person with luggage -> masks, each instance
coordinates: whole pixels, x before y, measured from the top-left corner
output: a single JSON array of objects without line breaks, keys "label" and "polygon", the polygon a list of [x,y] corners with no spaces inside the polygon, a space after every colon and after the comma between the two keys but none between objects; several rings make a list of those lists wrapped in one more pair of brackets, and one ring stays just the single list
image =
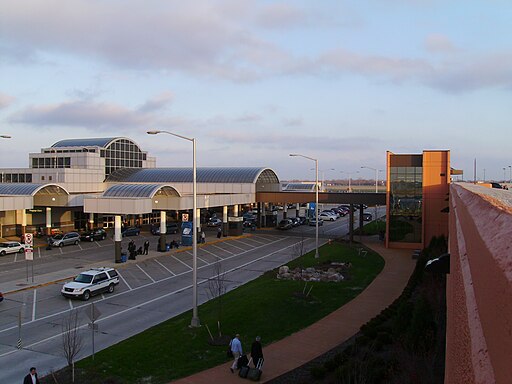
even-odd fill
[{"label": "person with luggage", "polygon": [[251,357],[255,368],[259,368],[258,366],[261,358],[261,362],[263,361],[263,357],[261,340],[260,336],[257,336],[251,346]]},{"label": "person with luggage", "polygon": [[234,373],[234,370],[238,368],[237,367],[238,359],[242,356],[243,352],[239,334],[236,334],[235,338],[232,339],[230,343],[231,350],[233,354],[234,360],[233,364],[230,368],[231,372]]},{"label": "person with luggage", "polygon": [[220,239],[222,235],[222,229],[219,227],[218,226],[217,233],[217,238]]},{"label": "person with luggage", "polygon": [[148,255],[148,252],[150,244],[148,240],[147,239],[144,243],[144,246],[143,255]]},{"label": "person with luggage", "polygon": [[203,230],[201,233],[201,243],[203,244],[207,241],[205,240],[206,238],[205,233]]}]

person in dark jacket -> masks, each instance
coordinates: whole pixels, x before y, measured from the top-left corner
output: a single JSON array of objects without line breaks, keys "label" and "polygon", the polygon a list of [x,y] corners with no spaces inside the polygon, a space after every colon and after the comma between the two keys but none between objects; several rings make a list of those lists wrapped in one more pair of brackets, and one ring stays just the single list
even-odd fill
[{"label": "person in dark jacket", "polygon": [[251,349],[251,356],[254,366],[257,367],[258,365],[259,360],[263,361],[263,356],[262,349],[261,340],[260,336],[257,336],[252,344]]},{"label": "person in dark jacket", "polygon": [[148,252],[150,244],[148,240],[147,239],[144,243],[144,248],[143,255],[148,255]]},{"label": "person in dark jacket", "polygon": [[37,375],[36,369],[35,367],[31,367],[29,373],[24,377],[23,384],[40,384],[40,382]]}]

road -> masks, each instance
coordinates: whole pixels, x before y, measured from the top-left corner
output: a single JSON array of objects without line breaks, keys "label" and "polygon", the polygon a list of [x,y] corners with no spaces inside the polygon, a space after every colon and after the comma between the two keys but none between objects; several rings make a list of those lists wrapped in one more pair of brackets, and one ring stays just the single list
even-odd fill
[{"label": "road", "polygon": [[[6,295],[6,299],[0,305],[0,383],[17,383],[26,373],[30,366],[36,366],[41,374],[61,368],[67,364],[62,354],[62,322],[73,311],[78,311],[81,330],[84,338],[84,346],[79,358],[92,354],[92,338],[85,312],[93,301],[101,314],[97,322],[99,330],[95,335],[95,351],[105,348],[186,311],[191,309],[192,254],[190,250],[177,253],[165,253],[144,261],[119,267],[121,281],[113,294],[103,294],[92,298],[89,302],[67,299],[60,295],[60,290],[64,282],[50,284]],[[303,240],[306,252],[315,248],[314,227],[301,226],[288,231],[257,231],[244,238],[235,238],[202,246],[198,250],[198,299],[200,304],[208,300],[207,291],[207,281],[215,275],[219,263],[226,274],[227,292],[295,258],[294,245]],[[111,261],[114,243],[106,241],[97,243],[83,244],[79,247],[71,246],[48,252],[42,252],[35,270],[37,274],[57,268],[76,268],[78,273],[81,266],[93,262]],[[0,282],[18,275],[25,276],[25,263],[14,256],[2,258]],[[346,234],[348,230],[348,217],[321,226],[321,234],[335,237]],[[22,320],[21,335],[22,349],[17,349],[19,334],[18,320],[21,313]],[[151,237],[152,247],[156,247],[157,237]],[[327,239],[321,238],[320,245]]]}]

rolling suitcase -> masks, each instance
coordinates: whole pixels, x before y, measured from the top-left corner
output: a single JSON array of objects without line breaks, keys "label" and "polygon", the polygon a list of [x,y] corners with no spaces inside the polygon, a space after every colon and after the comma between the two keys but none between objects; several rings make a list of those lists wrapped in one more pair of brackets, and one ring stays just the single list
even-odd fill
[{"label": "rolling suitcase", "polygon": [[[243,378],[247,378],[248,373],[250,368],[249,367],[250,362],[252,359],[248,361],[247,360],[247,356],[245,355],[243,356],[241,356],[238,361],[239,372],[239,376]],[[242,358],[246,358],[244,359],[242,361]]]},{"label": "rolling suitcase", "polygon": [[248,366],[249,360],[248,361],[247,355],[243,355],[239,357],[237,361],[237,368],[240,369],[245,366]]},{"label": "rolling suitcase", "polygon": [[250,368],[247,374],[247,378],[251,380],[252,381],[259,381],[261,377],[262,372],[261,368],[263,364],[263,358],[260,358],[257,363],[256,368]]}]

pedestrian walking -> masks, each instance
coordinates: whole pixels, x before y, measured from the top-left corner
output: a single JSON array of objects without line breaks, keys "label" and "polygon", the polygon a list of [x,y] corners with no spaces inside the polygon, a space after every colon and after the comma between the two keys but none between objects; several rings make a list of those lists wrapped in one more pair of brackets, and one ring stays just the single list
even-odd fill
[{"label": "pedestrian walking", "polygon": [[252,343],[251,348],[251,356],[254,366],[257,367],[259,366],[260,358],[262,363],[263,361],[263,357],[261,340],[260,336],[256,336],[255,341]]},{"label": "pedestrian walking", "polygon": [[149,246],[150,244],[148,240],[147,239],[144,243],[144,248],[143,255],[148,255]]},{"label": "pedestrian walking", "polygon": [[222,229],[219,227],[218,226],[217,233],[217,238],[220,239],[222,234]]},{"label": "pedestrian walking", "polygon": [[31,367],[28,374],[24,377],[23,384],[40,384],[40,382],[37,375],[36,369],[35,367]]},{"label": "pedestrian walking", "polygon": [[201,233],[201,243],[203,243],[204,245],[205,241],[205,233],[203,230]]},{"label": "pedestrian walking", "polygon": [[232,339],[230,343],[231,350],[233,354],[234,360],[234,361],[230,369],[230,370],[233,374],[236,368],[237,370],[237,364],[238,360],[243,353],[242,349],[242,345],[240,339],[240,335],[236,334],[235,338]]}]

